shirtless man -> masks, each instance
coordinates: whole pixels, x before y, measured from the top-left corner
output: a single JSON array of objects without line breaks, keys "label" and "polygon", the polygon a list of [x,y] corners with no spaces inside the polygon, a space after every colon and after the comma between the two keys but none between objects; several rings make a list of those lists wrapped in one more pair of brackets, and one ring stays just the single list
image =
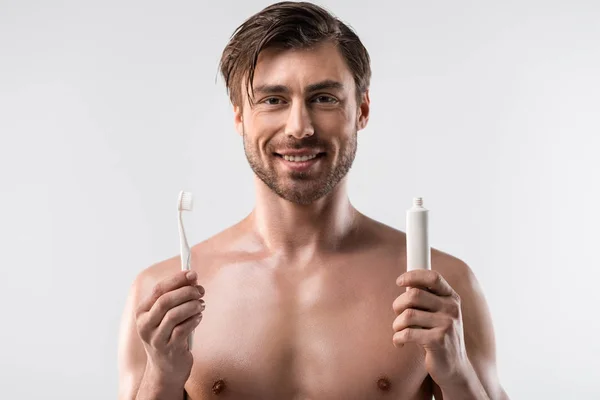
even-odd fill
[{"label": "shirtless man", "polygon": [[[309,3],[285,3],[269,6],[240,26],[223,53],[221,67],[234,108],[235,127],[241,136],[249,163],[255,173],[256,199],[255,209],[242,221],[192,248],[193,273],[181,272],[178,256],[141,271],[133,284],[124,310],[119,345],[119,399],[184,399],[245,399],[270,400],[299,399],[331,400],[418,399],[508,399],[496,376],[494,335],[489,312],[473,272],[463,261],[432,248],[432,271],[406,271],[405,234],[357,212],[348,199],[346,176],[355,156],[358,132],[367,125],[370,107],[369,92],[370,69],[368,55],[355,33],[321,8]],[[186,337],[194,330],[192,352],[187,349]]]}]

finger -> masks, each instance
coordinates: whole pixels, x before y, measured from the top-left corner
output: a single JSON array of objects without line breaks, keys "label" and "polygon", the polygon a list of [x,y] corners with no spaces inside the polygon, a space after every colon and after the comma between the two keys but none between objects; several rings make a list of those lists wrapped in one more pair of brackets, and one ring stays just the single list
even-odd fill
[{"label": "finger", "polygon": [[454,290],[452,288],[439,272],[432,270],[411,270],[401,275],[396,282],[398,286],[405,287],[415,287],[427,290],[441,296],[450,296],[454,294]]},{"label": "finger", "polygon": [[189,318],[199,315],[205,308],[205,304],[203,300],[192,300],[194,301],[189,301],[169,310],[156,330],[155,339],[158,343],[164,343],[168,342],[175,327]]},{"label": "finger", "polygon": [[199,324],[203,317],[203,313],[200,313],[191,317],[174,327],[171,336],[168,340],[169,344],[183,344],[187,346],[187,338]]},{"label": "finger", "polygon": [[157,327],[171,309],[189,301],[195,300],[199,300],[201,296],[196,286],[184,286],[162,295],[154,304],[148,313],[148,319],[147,323],[152,327]]},{"label": "finger", "polygon": [[392,341],[393,341],[394,346],[399,347],[409,343],[415,343],[429,348],[433,348],[443,346],[443,342],[445,341],[445,335],[443,334],[443,330],[435,328],[431,329],[407,328],[401,331],[394,333]]},{"label": "finger", "polygon": [[443,300],[436,295],[425,290],[417,288],[410,288],[394,300],[392,307],[396,314],[396,315],[400,315],[405,309],[412,308],[427,311],[431,311],[433,312],[442,310],[443,306]]},{"label": "finger", "polygon": [[200,299],[201,298],[205,295],[205,290],[203,286],[199,285],[195,285],[195,286],[198,291],[200,295]]},{"label": "finger", "polygon": [[137,312],[138,315],[151,309],[155,302],[164,294],[184,286],[186,285],[195,284],[197,277],[196,271],[180,271],[179,272],[161,281],[154,286],[149,296],[145,299],[141,301],[138,307]]},{"label": "finger", "polygon": [[445,317],[441,314],[409,308],[395,318],[392,327],[395,333],[407,328],[412,328],[431,329],[442,325]]}]

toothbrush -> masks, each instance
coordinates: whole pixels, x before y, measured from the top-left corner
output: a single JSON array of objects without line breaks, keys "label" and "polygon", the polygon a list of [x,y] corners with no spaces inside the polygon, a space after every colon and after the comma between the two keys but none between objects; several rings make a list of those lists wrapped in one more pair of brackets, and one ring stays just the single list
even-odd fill
[{"label": "toothbrush", "polygon": [[423,207],[423,200],[421,197],[413,198],[413,207],[407,210],[406,221],[406,235],[407,257],[407,271],[418,269],[422,269],[431,270],[431,254],[429,242],[429,234],[428,230],[429,226],[429,210]]},{"label": "toothbrush", "polygon": [[[191,270],[191,254],[183,224],[183,219],[182,217],[183,211],[192,211],[193,207],[193,195],[189,192],[182,191],[179,193],[178,204],[178,219],[180,243],[181,265],[182,270]],[[188,337],[188,347],[191,352],[192,345],[193,331]]]}]

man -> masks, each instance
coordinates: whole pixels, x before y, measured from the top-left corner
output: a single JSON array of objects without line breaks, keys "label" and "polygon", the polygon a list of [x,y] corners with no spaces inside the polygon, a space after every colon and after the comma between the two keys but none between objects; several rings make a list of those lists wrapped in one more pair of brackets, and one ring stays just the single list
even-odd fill
[{"label": "man", "polygon": [[[120,399],[207,399],[407,399],[507,399],[496,373],[494,334],[485,300],[470,268],[458,259],[432,248],[432,271],[406,271],[405,234],[359,213],[348,200],[346,176],[355,157],[358,131],[366,127],[370,110],[369,87],[370,76],[369,55],[354,32],[320,7],[307,3],[282,2],[268,7],[241,25],[222,54],[221,67],[234,109],[235,126],[243,141],[245,152],[256,177],[256,206],[244,220],[192,248],[193,272],[187,275],[181,271],[178,256],[142,271],[133,284],[123,315],[119,349]],[[186,339],[193,331],[193,345],[190,353]]]}]

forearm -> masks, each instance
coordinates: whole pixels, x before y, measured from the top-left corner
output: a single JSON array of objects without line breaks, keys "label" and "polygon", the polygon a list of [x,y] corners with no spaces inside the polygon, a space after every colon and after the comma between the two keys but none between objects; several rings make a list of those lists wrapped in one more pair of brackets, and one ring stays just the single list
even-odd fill
[{"label": "forearm", "polygon": [[449,384],[440,387],[444,400],[491,400],[484,387],[473,368],[472,367],[460,377],[455,379]]},{"label": "forearm", "polygon": [[183,384],[172,383],[159,374],[151,370],[151,368],[147,368],[142,379],[139,389],[135,398],[135,400],[185,400],[185,393]]}]

